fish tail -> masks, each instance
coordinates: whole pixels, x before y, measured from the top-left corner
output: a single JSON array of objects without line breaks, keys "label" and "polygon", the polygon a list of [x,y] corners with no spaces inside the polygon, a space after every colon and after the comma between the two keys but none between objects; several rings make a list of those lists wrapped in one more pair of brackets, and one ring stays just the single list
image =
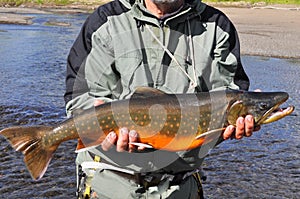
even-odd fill
[{"label": "fish tail", "polygon": [[41,178],[44,174],[48,166],[54,152],[58,148],[58,144],[51,146],[46,146],[43,142],[43,136],[54,129],[52,127],[44,126],[34,126],[32,127],[13,127],[4,129],[0,131],[0,135],[4,136],[10,143],[13,148],[17,151],[23,152],[24,156],[24,161],[33,179],[37,180]]}]

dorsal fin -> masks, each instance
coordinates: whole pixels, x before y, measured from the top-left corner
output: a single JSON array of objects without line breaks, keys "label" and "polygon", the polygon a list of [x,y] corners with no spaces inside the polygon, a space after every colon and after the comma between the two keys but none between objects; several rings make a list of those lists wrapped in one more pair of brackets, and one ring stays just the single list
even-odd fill
[{"label": "dorsal fin", "polygon": [[162,96],[166,95],[166,93],[162,91],[155,88],[149,87],[137,87],[135,91],[132,95],[131,98],[146,98],[156,96]]}]

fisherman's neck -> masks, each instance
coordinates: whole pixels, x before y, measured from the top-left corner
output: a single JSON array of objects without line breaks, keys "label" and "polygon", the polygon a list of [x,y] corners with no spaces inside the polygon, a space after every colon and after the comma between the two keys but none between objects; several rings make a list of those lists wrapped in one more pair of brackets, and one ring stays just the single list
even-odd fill
[{"label": "fisherman's neck", "polygon": [[158,18],[161,18],[168,14],[170,14],[176,11],[183,5],[185,0],[164,0],[167,2],[159,2],[156,0],[145,0],[145,5],[148,10]]}]

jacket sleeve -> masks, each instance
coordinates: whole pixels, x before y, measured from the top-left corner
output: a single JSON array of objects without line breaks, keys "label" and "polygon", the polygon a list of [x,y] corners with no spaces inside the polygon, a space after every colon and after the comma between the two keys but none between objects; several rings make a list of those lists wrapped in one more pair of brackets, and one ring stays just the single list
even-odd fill
[{"label": "jacket sleeve", "polygon": [[91,52],[87,58],[85,65],[85,70],[86,78],[89,90],[88,93],[91,96],[95,98],[100,98],[106,101],[111,99],[118,98],[119,93],[118,88],[120,78],[120,74],[118,72],[115,68],[115,59],[114,55],[113,42],[111,38],[111,34],[109,33],[109,29],[107,24],[105,24],[94,33],[92,37],[92,43],[93,43]]},{"label": "jacket sleeve", "polygon": [[65,81],[66,85],[66,89],[64,97],[66,106],[67,115],[70,116],[73,110],[78,109],[83,109],[91,105],[88,104],[92,104],[88,95],[87,96],[88,88],[87,83],[85,79],[85,62],[87,57],[91,50],[91,37],[93,33],[98,29],[101,24],[99,18],[98,12],[95,12],[87,18],[78,36],[70,50],[67,60],[66,78]]},{"label": "jacket sleeve", "polygon": [[66,91],[64,97],[66,105],[71,99],[76,97],[88,91],[87,85],[85,80],[84,65],[85,60],[91,50],[91,36],[94,31],[98,29],[98,26],[94,24],[97,20],[98,17],[94,14],[89,16],[85,22],[78,36],[70,50],[67,60],[66,81]]},{"label": "jacket sleeve", "polygon": [[[125,8],[124,8],[119,1],[114,1],[101,6],[89,16],[82,27],[80,32],[69,53],[67,61],[66,82],[66,91],[64,96],[66,107],[67,115],[70,116],[74,110],[79,109],[83,109],[92,108],[95,97],[91,95],[90,90],[86,77],[86,64],[87,60],[91,53],[92,49],[92,35],[102,26],[107,22],[109,16],[118,14],[124,12]],[[103,98],[107,101],[110,100],[109,98],[104,96]]]},{"label": "jacket sleeve", "polygon": [[[87,90],[81,94],[73,98],[66,104],[67,114],[69,115],[75,110],[92,108],[94,103],[94,99],[100,99],[105,102],[112,101],[113,96],[112,91],[116,90],[118,83],[119,77],[114,68],[114,56],[113,51],[110,47],[111,41],[110,35],[105,33],[107,30],[107,24],[104,24],[97,30],[92,34],[91,39],[91,49],[83,62],[81,67],[82,69],[81,74],[77,74],[78,82],[75,81],[75,86],[77,83],[81,84],[84,82]],[[80,75],[84,74],[82,81]]]},{"label": "jacket sleeve", "polygon": [[212,83],[212,89],[226,87],[234,89],[248,90],[249,86],[249,79],[245,72],[241,62],[240,53],[240,45],[238,35],[236,29],[232,23],[223,13],[219,13],[219,14],[216,20],[215,46],[215,47],[212,53],[213,60],[212,65],[212,71],[210,79]]}]

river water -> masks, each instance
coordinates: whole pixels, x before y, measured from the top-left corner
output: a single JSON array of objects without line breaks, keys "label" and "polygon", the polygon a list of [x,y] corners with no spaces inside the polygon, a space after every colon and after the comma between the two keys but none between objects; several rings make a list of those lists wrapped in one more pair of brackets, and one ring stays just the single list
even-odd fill
[{"label": "river water", "polygon": [[[232,140],[224,142],[212,151],[206,159],[203,168],[207,177],[204,187],[205,197],[211,198],[300,198],[300,122],[299,117],[300,97],[300,83],[299,76],[300,64],[299,60],[243,56],[242,60],[246,71],[251,78],[251,90],[259,88],[265,91],[287,91],[290,95],[288,103],[296,106],[295,114],[275,123],[263,126],[261,130],[249,138],[238,141]],[[86,16],[82,14],[62,15],[38,15],[34,14],[33,24],[28,26],[18,25],[0,25],[0,95],[0,129],[17,125],[36,125],[44,124],[51,125],[65,119],[63,95],[64,91],[64,79],[67,54]],[[0,198],[75,198],[76,185],[75,176],[75,155],[74,150],[76,145],[74,141],[63,143],[55,154],[44,177],[38,183],[32,180],[23,162],[21,154],[13,151],[6,141],[1,136],[0,141]],[[72,24],[68,27],[46,26],[45,22],[50,20],[62,21]]]}]

